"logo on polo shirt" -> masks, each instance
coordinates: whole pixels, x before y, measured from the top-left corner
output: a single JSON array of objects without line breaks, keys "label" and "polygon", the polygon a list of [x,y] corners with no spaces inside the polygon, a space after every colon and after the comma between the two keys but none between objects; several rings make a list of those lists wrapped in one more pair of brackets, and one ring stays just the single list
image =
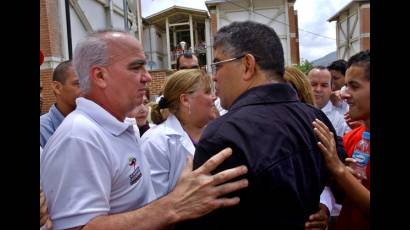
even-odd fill
[{"label": "logo on polo shirt", "polygon": [[128,160],[128,164],[131,168],[132,166],[133,172],[129,175],[130,185],[136,184],[135,183],[141,178],[142,174],[139,166],[136,165],[136,158],[134,157],[129,157]]}]

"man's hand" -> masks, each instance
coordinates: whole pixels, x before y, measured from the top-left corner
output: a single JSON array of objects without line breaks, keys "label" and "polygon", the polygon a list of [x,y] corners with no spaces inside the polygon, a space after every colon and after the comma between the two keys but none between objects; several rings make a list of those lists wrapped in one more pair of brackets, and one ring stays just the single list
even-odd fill
[{"label": "man's hand", "polygon": [[230,148],[226,148],[211,158],[200,167],[194,171],[192,171],[192,158],[189,156],[187,163],[175,188],[169,195],[175,201],[173,209],[174,208],[179,221],[200,217],[214,210],[219,208],[232,206],[238,204],[240,200],[239,197],[227,198],[220,197],[221,196],[246,187],[248,186],[248,181],[244,179],[234,182],[224,183],[232,179],[247,173],[247,168],[244,166],[240,166],[225,170],[215,175],[211,175],[211,172],[221,164],[226,159],[232,154],[232,150]]},{"label": "man's hand", "polygon": [[330,96],[330,100],[334,107],[335,106],[336,106],[343,100],[341,96],[341,91],[339,90],[335,90],[337,91],[333,91]]},{"label": "man's hand", "polygon": [[327,227],[330,214],[328,209],[325,205],[320,203],[319,206],[319,211],[309,216],[309,220],[305,223],[305,230],[325,230]]},{"label": "man's hand", "polygon": [[334,135],[324,123],[318,119],[313,120],[314,131],[319,139],[318,146],[321,150],[323,157],[324,157],[327,169],[335,176],[342,173],[347,170],[345,166],[338,156],[336,146]]},{"label": "man's hand", "polygon": [[52,229],[52,223],[50,218],[48,214],[47,203],[45,198],[44,193],[41,188],[41,185],[40,187],[40,228],[43,226],[42,230],[43,229]]}]

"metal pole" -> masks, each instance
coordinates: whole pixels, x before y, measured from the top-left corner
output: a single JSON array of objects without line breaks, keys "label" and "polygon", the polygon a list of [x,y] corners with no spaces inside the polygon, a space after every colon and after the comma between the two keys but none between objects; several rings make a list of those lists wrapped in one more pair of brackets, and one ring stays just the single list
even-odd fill
[{"label": "metal pole", "polygon": [[69,58],[71,61],[72,57],[72,46],[71,29],[70,15],[69,0],[65,0],[65,10],[66,16],[67,34],[67,40],[68,48]]},{"label": "metal pole", "polygon": [[108,19],[109,17],[108,24],[108,28],[112,29],[113,27],[112,19],[113,17],[113,5],[112,0],[108,0],[109,10]]},{"label": "metal pole", "polygon": [[128,31],[128,9],[127,0],[123,0],[123,4],[124,20],[124,27],[125,31]]}]

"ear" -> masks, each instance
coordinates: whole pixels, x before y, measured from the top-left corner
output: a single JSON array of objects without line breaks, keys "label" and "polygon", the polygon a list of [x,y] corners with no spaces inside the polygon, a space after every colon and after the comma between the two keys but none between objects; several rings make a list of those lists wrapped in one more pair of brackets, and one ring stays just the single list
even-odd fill
[{"label": "ear", "polygon": [[53,91],[55,95],[60,95],[61,93],[62,84],[60,82],[56,81],[52,81],[51,86]]},{"label": "ear", "polygon": [[96,65],[92,67],[90,71],[90,83],[91,85],[95,85],[101,88],[105,88],[107,85],[108,72],[106,68],[100,66],[96,66]]},{"label": "ear", "polygon": [[181,105],[188,108],[190,105],[188,104],[190,104],[189,100],[190,102],[189,94],[186,94],[184,93],[179,96],[179,100]]},{"label": "ear", "polygon": [[242,62],[243,61],[245,65],[245,67],[243,79],[245,81],[249,81],[253,78],[256,71],[256,61],[255,57],[251,54],[246,54],[243,58]]}]

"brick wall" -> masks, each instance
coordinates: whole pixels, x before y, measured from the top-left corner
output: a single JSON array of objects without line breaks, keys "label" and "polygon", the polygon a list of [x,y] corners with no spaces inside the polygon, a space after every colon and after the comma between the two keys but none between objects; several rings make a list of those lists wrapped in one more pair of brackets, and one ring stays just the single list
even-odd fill
[{"label": "brick wall", "polygon": [[152,80],[149,84],[150,94],[152,96],[159,96],[163,86],[165,83],[167,76],[167,72],[165,71],[160,70],[158,71],[149,71],[150,74],[152,78]]},{"label": "brick wall", "polygon": [[40,0],[40,46],[44,53],[45,57],[55,56],[56,57],[63,57],[62,46],[62,41],[61,37],[62,35],[60,31],[59,20],[59,16],[58,1],[54,0]]},{"label": "brick wall", "polygon": [[[40,47],[44,54],[45,58],[54,57],[63,57],[62,44],[62,35],[60,31],[59,22],[59,16],[58,1],[54,0],[40,0]],[[53,69],[49,68],[44,70],[44,63],[43,65],[43,69],[40,70],[40,80],[43,87],[43,91],[44,103],[42,107],[42,112],[48,112],[51,105],[55,102],[55,98],[51,88],[52,75]]]},{"label": "brick wall", "polygon": [[[360,10],[360,33],[363,34],[370,34],[370,5],[366,5],[363,5]],[[366,37],[361,37],[360,40],[360,49],[363,50],[370,48],[370,36]]]},{"label": "brick wall", "polygon": [[40,73],[40,79],[43,89],[42,94],[44,99],[42,108],[42,112],[48,112],[48,111],[51,106],[55,101],[55,97],[52,90],[51,86],[52,78],[52,74],[53,70],[51,69],[47,69],[45,70],[41,70]]}]

